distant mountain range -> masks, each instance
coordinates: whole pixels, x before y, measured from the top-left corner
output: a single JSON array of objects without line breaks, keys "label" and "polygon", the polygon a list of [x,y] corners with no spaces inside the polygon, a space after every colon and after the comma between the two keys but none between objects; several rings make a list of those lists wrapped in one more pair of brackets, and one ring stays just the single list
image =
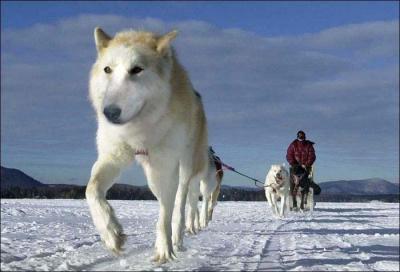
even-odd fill
[{"label": "distant mountain range", "polygon": [[[31,197],[58,198],[84,198],[85,186],[62,184],[44,184],[27,175],[20,170],[1,167],[1,198],[8,198]],[[356,199],[373,199],[373,195],[388,199],[384,195],[391,195],[391,200],[398,200],[399,190],[399,185],[381,179],[373,178],[375,179],[355,180],[342,180],[319,183],[323,192],[317,197],[322,201],[348,201]],[[223,185],[221,191],[220,200],[265,200],[263,189],[254,187],[234,186]],[[115,184],[108,192],[107,197],[111,199],[155,199],[151,192],[147,186],[135,186],[124,184]]]},{"label": "distant mountain range", "polygon": [[321,188],[324,193],[334,194],[338,194],[342,195],[344,194],[361,195],[389,194],[399,194],[399,185],[387,181],[382,179],[374,178],[373,179],[355,180],[346,180],[332,181],[324,182],[319,184]]}]

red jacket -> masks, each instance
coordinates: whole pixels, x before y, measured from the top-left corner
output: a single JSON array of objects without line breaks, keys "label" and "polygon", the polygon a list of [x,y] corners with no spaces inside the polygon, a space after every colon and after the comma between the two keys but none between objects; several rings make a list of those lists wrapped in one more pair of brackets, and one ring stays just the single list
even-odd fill
[{"label": "red jacket", "polygon": [[296,164],[304,165],[307,166],[311,166],[314,162],[316,158],[315,153],[313,146],[314,143],[308,140],[300,141],[296,139],[289,146],[287,150],[287,153],[286,158],[290,165],[292,166]]}]

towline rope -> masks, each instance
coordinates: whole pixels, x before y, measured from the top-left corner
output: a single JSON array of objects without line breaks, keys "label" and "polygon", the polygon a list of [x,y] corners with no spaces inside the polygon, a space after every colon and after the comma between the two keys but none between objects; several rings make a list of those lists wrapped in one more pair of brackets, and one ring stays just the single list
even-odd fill
[{"label": "towline rope", "polygon": [[[254,185],[257,187],[261,188],[270,187],[270,185],[265,185],[265,183],[257,179],[244,174],[236,170],[232,167],[226,164],[221,161],[219,161],[224,168],[226,169],[234,172],[249,179],[254,181]],[[262,184],[262,186],[258,185],[258,183]]]}]

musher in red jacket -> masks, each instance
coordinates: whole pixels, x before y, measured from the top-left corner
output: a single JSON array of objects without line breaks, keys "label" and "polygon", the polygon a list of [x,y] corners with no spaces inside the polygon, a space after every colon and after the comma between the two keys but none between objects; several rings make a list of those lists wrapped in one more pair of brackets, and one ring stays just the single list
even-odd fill
[{"label": "musher in red jacket", "polygon": [[[299,165],[303,167],[307,172],[307,176],[311,172],[312,166],[316,159],[315,151],[313,146],[314,142],[306,140],[306,135],[304,131],[298,131],[297,135],[297,139],[292,142],[287,149],[287,153],[286,158],[290,166],[290,175],[292,180],[292,175],[293,167]],[[321,188],[316,184],[315,184],[313,180],[310,180],[311,186],[314,190],[314,194],[320,194]],[[293,192],[293,182],[291,182],[290,191]]]},{"label": "musher in red jacket", "polygon": [[295,165],[300,165],[308,171],[308,174],[311,170],[311,166],[316,160],[315,151],[313,147],[314,143],[306,139],[306,134],[302,131],[297,132],[297,139],[292,142],[289,146],[287,150],[287,154],[286,156],[287,160],[291,167]]}]

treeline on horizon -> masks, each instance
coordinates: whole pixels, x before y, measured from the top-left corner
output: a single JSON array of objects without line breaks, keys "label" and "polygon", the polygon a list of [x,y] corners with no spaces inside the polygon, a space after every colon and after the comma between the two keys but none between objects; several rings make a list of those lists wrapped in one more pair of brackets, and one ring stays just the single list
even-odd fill
[{"label": "treeline on horizon", "polygon": [[[86,186],[60,185],[50,185],[52,186],[28,188],[12,187],[1,188],[1,198],[25,198],[48,199],[84,199]],[[144,186],[140,187],[132,186],[121,184],[115,184],[107,193],[107,199],[116,200],[156,200],[155,196],[151,192],[148,187]],[[354,195],[348,194],[344,195],[336,194],[327,194],[321,193],[321,195],[315,196],[315,200],[321,202],[368,202],[374,200],[386,202],[399,202],[399,194],[363,195]],[[218,200],[221,201],[266,201],[265,194],[263,189],[255,190],[250,190],[237,187],[222,187]]]}]

